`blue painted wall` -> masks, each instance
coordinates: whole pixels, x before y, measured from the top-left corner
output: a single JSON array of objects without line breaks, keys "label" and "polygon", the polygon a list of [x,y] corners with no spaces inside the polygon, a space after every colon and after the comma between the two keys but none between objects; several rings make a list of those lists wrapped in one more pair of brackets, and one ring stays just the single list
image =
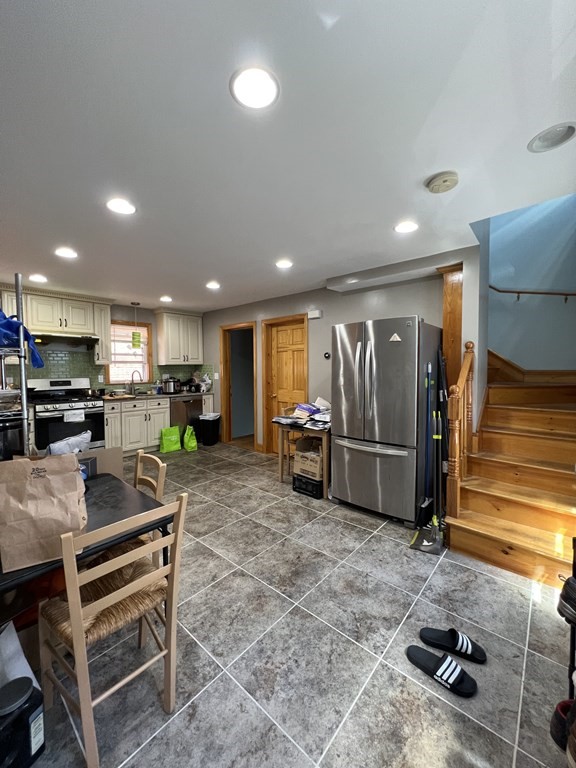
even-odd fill
[{"label": "blue painted wall", "polygon": [[240,437],[254,434],[254,413],[253,334],[251,329],[239,329],[230,331],[231,374],[232,408],[232,438]]}]

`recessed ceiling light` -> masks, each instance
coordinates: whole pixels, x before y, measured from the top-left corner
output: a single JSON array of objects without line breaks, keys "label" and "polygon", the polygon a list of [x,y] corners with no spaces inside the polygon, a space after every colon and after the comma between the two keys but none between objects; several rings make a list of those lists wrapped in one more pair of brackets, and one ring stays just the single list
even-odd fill
[{"label": "recessed ceiling light", "polygon": [[347,284],[353,284],[359,282],[359,279],[357,278],[348,278],[346,281]]},{"label": "recessed ceiling light", "polygon": [[555,125],[539,133],[528,143],[527,148],[531,153],[539,153],[549,151],[564,144],[573,138],[576,133],[576,123],[570,122]]},{"label": "recessed ceiling light", "polygon": [[57,248],[54,252],[54,254],[60,257],[68,259],[74,259],[78,257],[78,253],[73,249],[69,247],[63,246]]},{"label": "recessed ceiling light", "polygon": [[394,229],[397,233],[401,233],[403,234],[407,233],[411,233],[415,231],[419,228],[417,223],[413,221],[409,220],[404,220],[395,225]]},{"label": "recessed ceiling light", "polygon": [[206,284],[207,288],[211,290],[217,290],[221,288],[220,284],[216,281],[211,281]]},{"label": "recessed ceiling light", "polygon": [[29,275],[29,280],[35,282],[41,283],[45,283],[49,280],[43,275],[36,273]]},{"label": "recessed ceiling light", "polygon": [[166,303],[168,303],[172,302],[172,297],[168,296],[169,295],[164,295],[160,297],[160,301]]},{"label": "recessed ceiling light", "polygon": [[248,68],[239,71],[233,75],[230,81],[230,89],[233,96],[241,105],[256,109],[268,107],[278,99],[279,87],[277,80],[272,74],[265,70],[260,68]]},{"label": "recessed ceiling light", "polygon": [[284,270],[293,267],[293,262],[289,259],[287,258],[283,258],[279,260],[276,263],[277,268]]},{"label": "recessed ceiling light", "polygon": [[129,201],[125,199],[121,198],[113,198],[106,203],[106,207],[111,211],[119,214],[126,215],[130,215],[135,213],[136,209],[134,205]]}]

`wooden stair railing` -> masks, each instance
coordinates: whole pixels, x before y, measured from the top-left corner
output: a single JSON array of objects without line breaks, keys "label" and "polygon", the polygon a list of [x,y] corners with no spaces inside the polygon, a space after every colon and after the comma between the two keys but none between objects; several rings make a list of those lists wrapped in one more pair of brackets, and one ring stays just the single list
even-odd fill
[{"label": "wooden stair railing", "polygon": [[465,345],[463,361],[457,383],[449,388],[448,411],[449,437],[448,472],[446,488],[446,511],[448,517],[458,518],[460,505],[460,485],[462,477],[466,475],[466,455],[471,452],[473,428],[472,424],[474,357],[474,342],[468,341]]}]

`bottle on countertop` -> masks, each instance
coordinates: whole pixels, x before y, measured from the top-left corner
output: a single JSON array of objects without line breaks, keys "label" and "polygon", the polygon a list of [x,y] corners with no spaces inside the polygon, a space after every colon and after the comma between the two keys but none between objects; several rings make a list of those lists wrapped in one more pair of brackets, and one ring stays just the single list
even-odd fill
[{"label": "bottle on countertop", "polygon": [[155,384],[155,388],[156,394],[161,394],[163,393],[163,389],[160,380],[156,380]]}]

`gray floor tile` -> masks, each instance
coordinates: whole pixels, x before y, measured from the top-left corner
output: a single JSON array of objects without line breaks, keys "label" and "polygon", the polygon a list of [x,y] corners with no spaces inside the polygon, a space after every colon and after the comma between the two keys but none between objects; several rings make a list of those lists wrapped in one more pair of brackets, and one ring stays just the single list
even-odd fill
[{"label": "gray floor tile", "polygon": [[240,490],[234,492],[221,500],[222,503],[235,511],[247,516],[272,503],[278,502],[278,497],[256,488],[241,486]]},{"label": "gray floor tile", "polygon": [[388,520],[378,531],[379,534],[402,542],[409,545],[415,535],[415,530],[408,528],[402,523],[391,520]]},{"label": "gray floor tile", "polygon": [[355,552],[351,555],[347,562],[380,580],[391,584],[416,595],[422,588],[438,562],[438,558],[430,554],[412,550],[405,544],[382,536],[375,535],[367,541]]},{"label": "gray floor tile", "polygon": [[531,580],[511,572],[465,555],[455,551],[448,549],[445,556],[446,559],[460,564],[481,572],[509,582],[515,585],[529,589],[531,588]]},{"label": "gray floor tile", "polygon": [[76,766],[82,768],[86,765],[84,757],[77,739],[74,733],[69,717],[59,696],[55,694],[53,707],[44,713],[45,750],[34,764],[35,768],[72,768]]},{"label": "gray floor tile", "polygon": [[554,589],[544,585],[534,584],[532,591],[532,607],[528,645],[529,649],[565,666],[569,665],[569,653],[570,631],[569,626],[557,612],[557,606],[560,589]]},{"label": "gray floor tile", "polygon": [[[96,707],[95,714],[101,768],[112,768],[126,759],[172,716],[164,713],[161,697],[163,674],[163,664],[158,662]],[[220,668],[180,626],[177,641],[176,711],[181,708],[219,674]],[[90,666],[93,693],[97,694],[136,667],[157,650],[149,636],[147,646],[141,650],[137,649],[135,639],[129,639],[94,661]]]},{"label": "gray floor tile", "polygon": [[291,501],[308,507],[320,513],[330,512],[334,510],[338,509],[338,505],[328,499],[323,498],[317,499],[310,497],[305,494],[293,491],[287,498]]},{"label": "gray floor tile", "polygon": [[194,541],[182,550],[180,576],[179,602],[186,600],[200,590],[216,581],[235,569],[235,565],[198,541]]},{"label": "gray floor tile", "polygon": [[168,494],[164,494],[163,499],[164,504],[170,503],[175,500],[179,494],[184,492],[188,494],[187,511],[189,511],[198,506],[206,504],[208,500],[207,497],[201,495],[189,489],[176,485],[174,482],[172,485],[177,488],[176,492]]},{"label": "gray floor tile", "polygon": [[313,759],[317,760],[374,667],[374,657],[308,613],[296,607],[277,624],[231,667],[231,673],[260,704]]},{"label": "gray floor tile", "polygon": [[270,457],[266,454],[255,452],[247,452],[242,455],[238,456],[236,460],[243,464],[247,466],[256,466],[260,467],[270,463]]},{"label": "gray floor tile", "polygon": [[198,484],[215,478],[215,475],[206,469],[194,466],[191,462],[170,466],[167,471],[167,477],[172,481],[184,487],[194,490],[195,486]]},{"label": "gray floor tile", "polygon": [[332,508],[327,511],[330,516],[359,526],[367,529],[373,532],[379,529],[387,519],[384,517],[354,509],[343,504],[338,505],[332,505]]},{"label": "gray floor tile", "polygon": [[374,653],[381,654],[414,601],[412,596],[378,580],[343,563],[316,588],[299,604]]},{"label": "gray floor tile", "polygon": [[203,538],[203,542],[234,562],[239,565],[243,564],[283,538],[282,534],[249,518],[243,518],[238,521]]},{"label": "gray floor tile", "polygon": [[210,471],[218,475],[223,476],[234,475],[234,474],[243,470],[244,466],[236,461],[225,459],[223,461],[210,465]]},{"label": "gray floor tile", "polygon": [[252,514],[251,518],[276,530],[284,534],[289,535],[318,517],[318,513],[310,509],[294,503],[288,500],[282,499]]},{"label": "gray floor tile", "polygon": [[[259,478],[248,483],[248,484],[280,497],[285,497],[289,496],[293,493],[292,488],[292,482],[291,478],[288,478],[282,483],[269,473],[265,473],[258,469],[259,473]],[[249,471],[253,471],[252,467]]]},{"label": "gray floor tile", "polygon": [[[447,613],[419,599],[400,629],[384,657],[386,661],[449,703],[454,705],[507,740],[515,743],[518,713],[520,703],[521,685],[524,656],[524,648]],[[452,627],[467,634],[484,648],[488,658],[487,663],[482,665],[462,660],[462,666],[478,683],[478,693],[470,699],[458,698],[409,662],[405,652],[408,645],[417,645],[440,657],[444,652],[425,646],[420,639],[419,632],[422,627],[445,629]]]},{"label": "gray floor tile", "polygon": [[293,534],[293,538],[330,555],[338,559],[344,559],[350,554],[371,535],[368,531],[340,520],[324,516],[317,518],[300,530]]},{"label": "gray floor tile", "polygon": [[322,553],[290,539],[285,539],[244,565],[245,569],[276,589],[283,594],[295,601],[300,599],[337,565],[338,561]]},{"label": "gray floor tile", "polygon": [[238,570],[230,574],[182,605],[179,610],[179,620],[218,661],[224,665],[228,665],[290,608],[291,603],[276,592],[244,572]]},{"label": "gray floor tile", "polygon": [[511,768],[513,759],[513,747],[460,712],[434,696],[386,665],[381,665],[372,677],[321,763],[322,768]]},{"label": "gray floor tile", "polygon": [[182,712],[126,765],[135,768],[155,768],[162,765],[169,765],[173,768],[311,768],[313,764],[262,711],[239,686],[226,675],[222,675],[188,707]]},{"label": "gray floor tile", "polygon": [[199,538],[237,520],[242,518],[241,515],[216,502],[208,501],[206,504],[195,507],[191,510],[187,511],[184,524],[185,530],[193,536]]},{"label": "gray floor tile", "polygon": [[227,477],[218,477],[205,482],[197,483],[194,487],[196,492],[212,500],[219,501],[233,493],[242,490],[244,486]]},{"label": "gray floor tile", "polygon": [[542,763],[538,762],[534,759],[528,756],[524,753],[518,749],[516,760],[515,768],[541,768]]},{"label": "gray floor tile", "polygon": [[422,597],[443,608],[520,644],[525,646],[529,611],[530,595],[529,591],[476,571],[464,567],[452,561],[443,560],[425,588]]},{"label": "gray floor tile", "polygon": [[541,761],[550,768],[566,768],[566,756],[558,750],[549,734],[549,723],[556,704],[568,696],[568,676],[567,669],[549,660],[528,651],[526,665],[524,688],[518,745],[525,752]]},{"label": "gray floor tile", "polygon": [[235,473],[234,479],[237,481],[249,486],[252,486],[263,480],[270,480],[274,479],[269,476],[269,473],[264,473],[261,468],[244,466],[241,472]]}]

